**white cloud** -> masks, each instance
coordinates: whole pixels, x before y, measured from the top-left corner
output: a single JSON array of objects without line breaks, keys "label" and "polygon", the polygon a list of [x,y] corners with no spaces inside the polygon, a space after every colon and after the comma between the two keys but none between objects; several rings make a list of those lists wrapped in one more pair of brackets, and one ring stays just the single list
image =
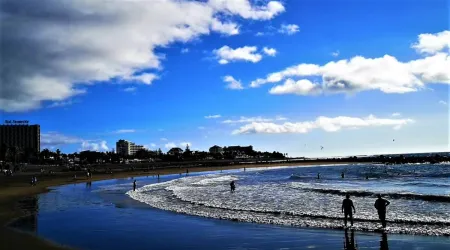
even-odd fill
[{"label": "white cloud", "polygon": [[[324,65],[308,64],[305,63],[289,67],[281,71],[272,73],[265,78],[260,78],[252,81],[251,87],[258,87],[264,84],[273,83],[277,83],[287,78],[284,84],[272,88],[269,92],[273,94],[291,94],[306,95],[342,93],[352,93],[371,90],[377,90],[387,93],[401,93],[414,92],[425,88],[425,84],[450,84],[450,56],[446,53],[440,52],[430,56],[406,62],[400,62],[394,57],[388,55],[378,58],[365,58],[361,56],[357,56],[347,60],[332,61]],[[299,80],[293,80],[294,76],[300,78]]]},{"label": "white cloud", "polygon": [[177,147],[177,143],[176,145],[174,142],[170,142],[165,144],[165,148],[167,148],[168,149]]},{"label": "white cloud", "polygon": [[258,32],[254,35],[257,36],[263,36],[266,34],[263,32]]},{"label": "white cloud", "polygon": [[123,91],[128,92],[134,92],[138,89],[135,87],[126,87],[128,88],[123,89]]},{"label": "white cloud", "polygon": [[72,100],[69,100],[65,101],[60,101],[51,103],[48,107],[51,108],[60,107],[72,105],[74,103],[76,103]]},{"label": "white cloud", "polygon": [[84,141],[82,142],[80,151],[88,151],[86,150],[93,151],[107,151],[108,149],[107,142],[103,140],[104,141],[94,142]]},{"label": "white cloud", "polygon": [[278,1],[272,1],[268,2],[266,6],[252,6],[248,0],[210,0],[209,2],[211,6],[218,10],[224,10],[230,13],[237,14],[246,19],[261,20],[268,20],[273,18],[277,15],[285,11],[284,6]]},{"label": "white cloud", "polygon": [[254,117],[248,117],[242,116],[237,120],[233,120],[229,119],[222,121],[222,123],[227,124],[246,123],[259,122],[263,122],[280,121],[286,120],[288,119],[282,116],[278,116],[274,118],[265,118],[260,116]]},{"label": "white cloud", "polygon": [[277,32],[289,35],[292,35],[300,31],[299,28],[299,26],[295,24],[282,24]]},{"label": "white cloud", "polygon": [[42,148],[55,146],[73,144],[77,144],[82,142],[83,140],[79,138],[74,137],[61,134],[57,132],[50,132],[46,133],[41,133],[40,140],[40,141]]},{"label": "white cloud", "polygon": [[240,90],[244,89],[240,80],[237,80],[233,77],[229,75],[227,77],[226,75],[223,79],[224,82],[229,83],[226,86],[226,88],[236,90]]},{"label": "white cloud", "polygon": [[143,147],[150,150],[151,149],[156,149],[157,145],[154,143],[151,143],[149,144],[142,145],[145,146]]},{"label": "white cloud", "polygon": [[136,131],[135,129],[120,129],[115,131],[112,133],[118,134],[133,133],[137,132]]},{"label": "white cloud", "polygon": [[182,50],[181,48],[181,53],[184,54],[189,52],[190,51],[189,48],[183,48]]},{"label": "white cloud", "polygon": [[378,118],[372,115],[362,118],[341,116],[332,118],[322,116],[317,118],[315,121],[306,121],[293,123],[291,122],[286,122],[282,124],[278,124],[267,122],[254,122],[247,124],[232,132],[232,134],[245,134],[264,133],[268,134],[287,133],[308,133],[315,129],[321,129],[327,132],[335,132],[344,129],[354,129],[368,127],[372,127],[389,126],[399,130],[401,127],[410,123],[414,123],[415,121],[411,119],[394,119]]},{"label": "white cloud", "polygon": [[338,57],[340,55],[340,51],[338,50],[336,51],[331,53],[332,56],[334,57]]},{"label": "white cloud", "polygon": [[179,146],[183,149],[188,145],[190,147],[193,145],[189,142],[182,142],[178,144],[180,145]]},{"label": "white cloud", "polygon": [[200,130],[204,130],[206,128],[202,126],[199,126],[198,129]]},{"label": "white cloud", "polygon": [[206,119],[216,119],[221,117],[221,115],[219,114],[215,114],[217,115],[210,115],[203,117]]},{"label": "white cloud", "polygon": [[239,34],[239,26],[235,23],[230,22],[224,23],[221,22],[217,19],[213,19],[211,24],[212,30],[228,35],[235,35]]},{"label": "white cloud", "polygon": [[166,138],[160,138],[161,141],[168,141],[168,139]]},{"label": "white cloud", "polygon": [[264,47],[263,50],[264,53],[269,56],[275,56],[277,52],[277,50],[273,48]]},{"label": "white cloud", "polygon": [[440,99],[439,104],[445,105],[449,104],[445,101],[441,100]]},{"label": "white cloud", "polygon": [[247,61],[255,63],[259,62],[262,58],[262,54],[256,53],[258,47],[254,46],[246,46],[234,49],[229,47],[230,46],[224,46],[220,48],[213,51],[217,59],[220,64],[227,64],[231,62],[238,61]]},{"label": "white cloud", "polygon": [[142,83],[147,85],[151,85],[154,80],[159,79],[159,78],[156,74],[150,73],[142,73],[144,74],[136,75],[130,75],[124,76],[123,75],[122,80],[128,83],[134,82],[138,83]]},{"label": "white cloud", "polygon": [[269,90],[269,93],[274,94],[287,94],[308,95],[316,95],[322,93],[322,90],[318,87],[319,85],[311,82],[311,81],[304,79],[297,81],[291,80],[293,79],[287,79],[284,84],[276,86]]},{"label": "white cloud", "polygon": [[450,31],[444,31],[434,34],[420,34],[418,38],[418,42],[412,45],[412,48],[416,49],[417,52],[425,54],[435,54],[442,51],[447,48],[447,50],[450,49]]},{"label": "white cloud", "polygon": [[0,109],[8,112],[23,111],[39,108],[42,101],[52,101],[59,102],[85,92],[82,86],[115,79],[115,82],[125,82],[151,84],[157,77],[153,73],[135,74],[140,72],[161,68],[161,58],[154,52],[156,48],[169,45],[175,42],[189,42],[203,35],[207,35],[214,31],[229,34],[238,34],[238,23],[223,22],[220,18],[230,18],[237,16],[244,19],[261,20],[268,20],[285,11],[283,5],[276,1],[271,1],[264,5],[251,4],[249,0],[235,0],[231,1],[221,0],[199,1],[177,0],[153,1],[108,1],[106,8],[104,0],[74,0],[70,1],[48,0],[40,1],[37,5],[34,1],[22,0],[3,0],[2,4],[0,29],[2,30],[2,44],[0,53],[2,57],[2,91],[0,97]]},{"label": "white cloud", "polygon": [[401,113],[395,112],[397,113],[394,113],[390,116],[394,117],[398,117],[401,116]]}]

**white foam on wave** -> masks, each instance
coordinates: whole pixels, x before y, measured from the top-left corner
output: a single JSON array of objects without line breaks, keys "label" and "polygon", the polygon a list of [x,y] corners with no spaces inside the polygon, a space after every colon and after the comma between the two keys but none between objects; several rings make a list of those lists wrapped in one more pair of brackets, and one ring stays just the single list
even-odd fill
[{"label": "white foam on wave", "polygon": [[[228,181],[239,178],[232,175],[213,174],[213,175],[186,177],[166,182],[148,185],[126,193],[132,198],[157,208],[183,213],[221,219],[274,224],[300,226],[312,226],[326,228],[339,228],[342,224],[340,207],[343,197],[331,194],[319,194],[293,187],[293,183],[263,183],[248,185],[238,185],[236,193],[229,193]],[[427,202],[411,200],[397,201],[391,201],[387,215],[390,221],[398,221],[403,223],[391,223],[390,231],[415,234],[442,235],[450,235],[450,228],[437,225],[436,223],[450,223],[448,216],[450,209],[450,204],[431,204]],[[378,219],[373,207],[374,199],[366,197],[354,197],[353,200],[357,209],[354,219],[358,220],[356,229],[373,231],[378,227],[378,223],[373,223]],[[414,222],[428,225],[414,225]]]}]

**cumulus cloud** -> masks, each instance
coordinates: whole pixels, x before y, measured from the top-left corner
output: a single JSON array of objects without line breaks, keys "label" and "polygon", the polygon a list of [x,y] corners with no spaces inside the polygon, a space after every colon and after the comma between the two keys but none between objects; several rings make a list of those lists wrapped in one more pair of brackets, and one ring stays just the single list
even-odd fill
[{"label": "cumulus cloud", "polygon": [[103,152],[108,150],[107,142],[103,140],[103,141],[96,142],[84,141],[82,142],[80,151],[88,151],[86,150],[93,151],[98,151]]},{"label": "cumulus cloud", "polygon": [[390,116],[394,117],[398,117],[402,115],[401,114],[397,112],[395,113],[394,113]]},{"label": "cumulus cloud", "polygon": [[262,58],[261,54],[257,53],[257,47],[255,46],[246,46],[234,49],[228,46],[224,46],[220,48],[213,51],[217,59],[220,64],[227,64],[231,62],[240,61],[246,61],[255,63],[259,62]]},{"label": "cumulus cloud", "polygon": [[279,29],[278,32],[283,34],[292,35],[300,31],[299,28],[299,26],[295,24],[282,24]]},{"label": "cumulus cloud", "polygon": [[440,99],[439,104],[445,105],[449,104],[445,101],[441,100]]},{"label": "cumulus cloud", "polygon": [[286,120],[288,119],[282,116],[278,116],[274,118],[265,118],[260,116],[254,117],[249,117],[241,116],[239,119],[235,120],[229,119],[222,121],[222,123],[227,124],[246,123],[258,122],[262,122],[281,121]]},{"label": "cumulus cloud", "polygon": [[402,126],[416,122],[411,119],[396,119],[378,118],[372,115],[369,116],[362,118],[354,117],[340,116],[332,118],[321,116],[313,121],[293,122],[286,122],[282,124],[278,124],[269,122],[253,122],[245,125],[233,131],[232,134],[249,134],[264,133],[268,134],[291,133],[308,133],[315,129],[321,129],[327,132],[335,132],[344,129],[355,129],[367,127],[375,127],[388,126],[399,130]]},{"label": "cumulus cloud", "polygon": [[444,31],[434,34],[420,34],[418,38],[418,42],[412,45],[412,48],[416,49],[417,52],[427,54],[435,54],[446,49],[450,49],[450,31]]},{"label": "cumulus cloud", "polygon": [[258,32],[254,35],[257,36],[263,36],[266,34],[263,32]]},{"label": "cumulus cloud", "polygon": [[54,132],[49,132],[47,133],[41,133],[40,139],[41,145],[42,148],[58,146],[62,145],[75,144],[81,143],[83,140],[79,138],[74,137],[61,134],[62,133]]},{"label": "cumulus cloud", "polygon": [[236,16],[243,19],[268,20],[285,11],[283,5],[277,1],[271,1],[266,4],[253,4],[248,0],[235,0],[231,1],[221,0],[199,1],[177,0],[153,1],[108,1],[106,8],[104,0],[74,0],[70,1],[48,0],[37,1],[29,0],[3,0],[0,12],[2,36],[1,42],[2,68],[1,80],[2,88],[0,95],[0,109],[8,112],[23,111],[38,108],[43,101],[59,102],[85,92],[84,85],[117,79],[114,82],[151,84],[157,78],[157,74],[140,72],[161,68],[161,58],[155,54],[155,48],[169,45],[175,42],[188,42],[200,36],[209,34],[213,31],[229,35],[238,33],[238,24],[222,20],[224,18],[230,19]]},{"label": "cumulus cloud", "polygon": [[223,80],[225,83],[229,83],[226,86],[226,88],[236,90],[240,90],[244,89],[240,80],[233,79],[235,78],[229,75],[223,78]]},{"label": "cumulus cloud", "polygon": [[206,119],[216,119],[221,118],[221,115],[219,114],[215,114],[217,115],[210,115],[203,117]]},{"label": "cumulus cloud", "polygon": [[189,48],[183,48],[182,50],[181,48],[181,53],[184,54],[189,52]]},{"label": "cumulus cloud", "polygon": [[273,48],[264,47],[263,50],[264,53],[269,56],[275,56],[277,52],[277,50]]},{"label": "cumulus cloud", "polygon": [[[436,52],[435,54],[407,62],[398,61],[395,57],[388,55],[378,58],[365,58],[361,56],[357,56],[347,60],[332,61],[324,65],[309,64],[304,63],[289,67],[281,71],[269,74],[264,78],[260,78],[251,82],[251,87],[258,87],[264,84],[272,83],[276,83],[286,80],[283,84],[274,87],[268,91],[272,94],[286,94],[309,95],[343,93],[352,93],[371,90],[377,90],[387,93],[403,93],[414,92],[425,88],[426,84],[440,83],[443,84],[450,84],[450,57],[448,53],[442,52]],[[292,78],[301,78],[296,80]],[[434,36],[439,36],[439,33]]]}]

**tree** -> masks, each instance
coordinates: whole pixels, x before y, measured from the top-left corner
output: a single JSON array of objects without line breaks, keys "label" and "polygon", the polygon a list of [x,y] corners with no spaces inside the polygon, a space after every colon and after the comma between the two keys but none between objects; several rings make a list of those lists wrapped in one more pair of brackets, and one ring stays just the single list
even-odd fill
[{"label": "tree", "polygon": [[146,159],[150,158],[150,154],[149,154],[148,150],[144,149],[142,149],[138,150],[135,154],[135,157],[138,159]]}]

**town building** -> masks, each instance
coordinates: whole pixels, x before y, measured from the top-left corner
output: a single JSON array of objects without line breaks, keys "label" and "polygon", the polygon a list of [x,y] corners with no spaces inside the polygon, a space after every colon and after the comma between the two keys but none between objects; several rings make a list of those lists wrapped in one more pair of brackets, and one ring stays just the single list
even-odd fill
[{"label": "town building", "polygon": [[140,145],[136,145],[135,143],[125,140],[122,139],[116,142],[116,152],[118,155],[125,156],[135,155],[137,151],[144,149],[144,146]]},{"label": "town building", "polygon": [[19,124],[18,120],[17,122],[8,122],[4,125],[0,125],[0,147],[17,147],[22,150],[30,150],[36,153],[40,153],[40,125],[28,125],[28,122],[22,121]]},{"label": "town building", "polygon": [[223,148],[219,146],[215,145],[209,148],[209,153],[214,154],[222,154],[223,152]]},{"label": "town building", "polygon": [[172,148],[166,153],[169,155],[179,155],[183,153],[183,150],[181,148],[175,147],[177,148]]},{"label": "town building", "polygon": [[223,150],[224,152],[233,154],[234,155],[240,155],[244,154],[249,155],[253,153],[253,146],[249,145],[251,146],[234,146],[224,147]]}]

